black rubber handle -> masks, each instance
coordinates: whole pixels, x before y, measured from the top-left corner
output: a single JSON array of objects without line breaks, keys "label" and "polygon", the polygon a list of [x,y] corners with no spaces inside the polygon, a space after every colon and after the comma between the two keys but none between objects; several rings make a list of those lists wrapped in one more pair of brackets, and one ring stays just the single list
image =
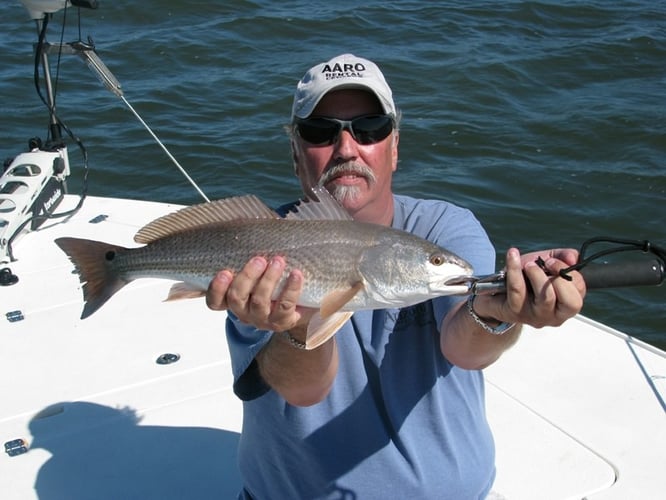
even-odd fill
[{"label": "black rubber handle", "polygon": [[619,287],[644,286],[652,286],[661,284],[666,278],[664,267],[663,263],[659,259],[653,259],[637,260],[631,261],[600,264],[592,263],[586,265],[580,272],[584,278],[588,289],[595,289]]},{"label": "black rubber handle", "polygon": [[[599,264],[595,263],[588,263],[580,271],[585,281],[587,289],[596,289],[620,287],[647,286],[654,286],[662,284],[666,278],[666,273],[664,269],[664,264],[660,259],[648,259]],[[493,275],[472,283],[467,293],[482,295],[502,294],[506,292],[506,284],[505,277],[501,274]]]}]

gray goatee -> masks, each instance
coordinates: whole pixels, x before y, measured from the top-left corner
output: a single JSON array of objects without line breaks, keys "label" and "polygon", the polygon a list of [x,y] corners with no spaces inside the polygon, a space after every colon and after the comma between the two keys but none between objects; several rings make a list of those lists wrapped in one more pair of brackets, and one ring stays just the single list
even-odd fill
[{"label": "gray goatee", "polygon": [[[350,161],[336,165],[324,172],[318,182],[319,186],[323,187],[336,178],[345,175],[357,175],[365,178],[370,186],[374,185],[376,181],[376,177],[373,171],[367,166]],[[353,201],[359,196],[361,191],[358,186],[340,185],[331,185],[331,194],[339,203],[344,205],[345,201]]]}]

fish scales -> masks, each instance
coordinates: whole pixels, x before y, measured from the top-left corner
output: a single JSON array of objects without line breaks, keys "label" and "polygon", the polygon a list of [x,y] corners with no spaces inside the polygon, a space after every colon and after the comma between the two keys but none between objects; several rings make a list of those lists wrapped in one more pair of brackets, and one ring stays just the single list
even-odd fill
[{"label": "fish scales", "polygon": [[326,291],[353,284],[363,279],[357,268],[363,251],[374,242],[382,227],[345,221],[261,220],[238,221],[213,225],[203,229],[185,231],[159,239],[144,247],[118,252],[110,266],[127,280],[158,275],[180,280],[195,280],[205,287],[220,269],[228,269],[238,273],[252,256],[262,256],[269,259],[276,256],[285,257],[286,265],[283,281],[293,269],[301,269],[305,278],[304,300],[311,304]]}]

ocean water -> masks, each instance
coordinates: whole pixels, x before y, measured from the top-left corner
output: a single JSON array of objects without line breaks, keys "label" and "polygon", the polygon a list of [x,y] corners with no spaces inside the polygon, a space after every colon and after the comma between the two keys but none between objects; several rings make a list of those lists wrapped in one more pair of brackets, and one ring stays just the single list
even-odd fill
[{"label": "ocean water", "polygon": [[[49,34],[50,42],[93,38],[99,55],[121,82],[125,96],[211,199],[252,192],[275,206],[300,195],[283,126],[288,122],[294,84],[310,66],[346,51],[375,60],[383,69],[402,114],[399,169],[394,180],[395,191],[415,196],[446,199],[472,209],[486,227],[501,257],[510,245],[525,251],[548,247],[578,247],[586,239],[599,235],[648,240],[666,247],[666,1],[610,1],[392,1],[338,2],[249,0],[224,2],[172,1],[113,2],[101,0],[96,11],[67,10],[68,28],[60,31],[64,13],[55,14]],[[191,204],[201,199],[118,98],[106,90],[79,59],[63,55],[57,75],[57,104],[60,117],[84,143],[90,160],[89,193],[96,195],[137,198]],[[46,136],[46,113],[34,90],[32,49],[37,29],[18,0],[0,3],[0,108],[2,115],[0,155],[10,157],[24,149],[30,136]],[[666,286],[590,291],[583,314],[656,345],[666,347]],[[71,148],[74,171],[69,184],[71,193],[82,188],[81,155]]]}]

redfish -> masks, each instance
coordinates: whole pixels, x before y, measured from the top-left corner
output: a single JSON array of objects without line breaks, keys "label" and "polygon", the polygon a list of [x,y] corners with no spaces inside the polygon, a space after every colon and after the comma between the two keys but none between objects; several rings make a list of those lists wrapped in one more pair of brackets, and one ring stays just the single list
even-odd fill
[{"label": "redfish", "polygon": [[466,293],[467,287],[458,284],[461,277],[473,275],[472,266],[451,252],[413,234],[381,225],[353,221],[349,215],[324,188],[314,188],[313,195],[299,203],[283,218],[253,195],[234,197],[188,207],[154,220],[138,231],[134,238],[142,247],[126,248],[108,243],[67,237],[57,239],[56,243],[72,260],[83,284],[84,306],[81,318],[89,317],[126,284],[136,279],[149,277],[176,280],[166,300],[204,296],[211,280],[219,270],[227,269],[237,273],[253,256],[264,256],[267,260],[279,255],[286,260],[286,268],[275,293],[276,298],[291,270],[300,269],[305,279],[298,305],[320,309],[309,327],[306,345],[312,349],[330,338],[356,310],[409,306],[437,296]]}]

